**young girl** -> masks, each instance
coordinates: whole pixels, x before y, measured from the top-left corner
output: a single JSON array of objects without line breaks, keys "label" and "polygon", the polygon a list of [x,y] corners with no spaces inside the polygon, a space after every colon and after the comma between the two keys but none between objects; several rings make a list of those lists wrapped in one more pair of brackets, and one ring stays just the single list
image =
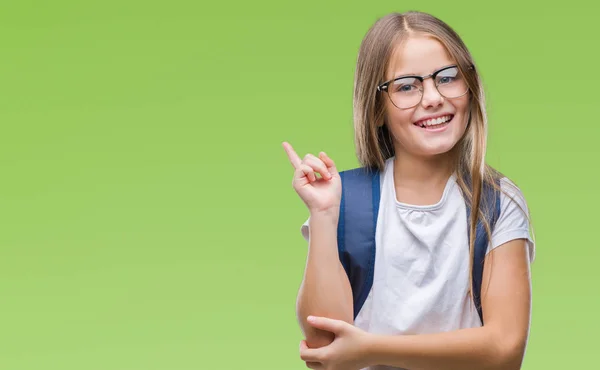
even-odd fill
[{"label": "young girl", "polygon": [[[485,164],[487,122],[481,81],[471,55],[458,35],[447,25],[433,16],[418,12],[388,15],[377,21],[368,32],[361,45],[357,62],[354,97],[354,122],[357,153],[361,166],[380,170],[381,195],[376,226],[376,252],[373,282],[369,293],[357,316],[353,314],[353,297],[348,277],[340,261],[337,246],[337,228],[339,220],[342,182],[334,161],[323,152],[300,159],[289,143],[283,145],[294,168],[293,187],[309,209],[310,217],[302,227],[302,234],[309,244],[305,273],[297,299],[297,313],[305,338],[300,345],[300,356],[309,368],[334,370],[383,369],[439,370],[450,369],[520,369],[529,332],[531,296],[529,267],[534,257],[534,244],[530,236],[528,209],[522,193],[512,182]],[[481,189],[484,184],[495,184],[500,196],[500,214],[493,228],[486,226],[489,242],[485,257],[481,298],[484,325],[473,303],[471,280],[473,244],[468,232],[473,226],[467,221],[466,209],[481,209]]]}]

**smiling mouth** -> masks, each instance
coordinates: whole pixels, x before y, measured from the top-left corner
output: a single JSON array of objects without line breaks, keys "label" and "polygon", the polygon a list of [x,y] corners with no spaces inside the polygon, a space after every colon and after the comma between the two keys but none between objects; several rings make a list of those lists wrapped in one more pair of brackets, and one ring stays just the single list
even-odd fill
[{"label": "smiling mouth", "polygon": [[454,115],[450,114],[448,115],[442,116],[437,118],[421,121],[414,123],[414,125],[425,129],[438,129],[448,125],[452,120],[454,116]]}]

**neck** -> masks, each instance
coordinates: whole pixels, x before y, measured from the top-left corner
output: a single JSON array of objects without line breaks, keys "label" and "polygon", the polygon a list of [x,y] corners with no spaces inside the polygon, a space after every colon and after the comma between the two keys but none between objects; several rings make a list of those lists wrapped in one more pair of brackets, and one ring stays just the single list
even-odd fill
[{"label": "neck", "polygon": [[411,187],[430,189],[445,185],[453,170],[454,158],[451,153],[446,153],[439,155],[428,157],[416,156],[401,150],[396,150],[394,162],[394,178],[396,186],[407,187]]}]

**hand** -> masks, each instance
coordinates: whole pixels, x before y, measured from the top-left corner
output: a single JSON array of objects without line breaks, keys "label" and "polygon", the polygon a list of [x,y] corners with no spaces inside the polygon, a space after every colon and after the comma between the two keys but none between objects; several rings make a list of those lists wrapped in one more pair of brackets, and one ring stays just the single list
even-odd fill
[{"label": "hand", "polygon": [[300,345],[300,358],[305,361],[308,368],[319,370],[359,370],[373,365],[369,352],[370,344],[374,335],[366,332],[344,321],[331,319],[322,317],[309,317],[307,321],[312,326],[319,329],[331,332],[336,336],[332,343],[326,346],[312,349],[307,347],[306,342],[303,340]]},{"label": "hand", "polygon": [[[295,171],[292,184],[295,190],[306,205],[311,213],[325,212],[326,213],[333,211],[336,217],[339,209],[341,198],[341,179],[333,161],[322,151],[318,157],[311,154],[307,154],[302,161],[289,143],[284,142],[283,146]],[[315,175],[320,174],[320,179]]]}]

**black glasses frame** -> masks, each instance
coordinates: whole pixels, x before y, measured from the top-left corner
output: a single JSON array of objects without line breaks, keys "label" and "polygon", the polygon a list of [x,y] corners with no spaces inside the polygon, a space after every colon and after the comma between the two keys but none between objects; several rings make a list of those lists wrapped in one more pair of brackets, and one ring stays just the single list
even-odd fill
[{"label": "black glasses frame", "polygon": [[[453,68],[458,68],[458,65],[450,65],[437,70],[432,73],[428,75],[423,76],[415,75],[410,75],[402,76],[392,79],[381,84],[377,86],[377,91],[383,92],[384,91],[388,92],[388,88],[390,84],[396,81],[407,78],[414,78],[418,80],[423,83],[425,79],[431,78],[435,79],[438,74],[446,70]],[[474,66],[472,65],[468,68],[474,70]],[[460,68],[459,71],[460,74]],[[436,86],[437,89],[437,83]]]}]

